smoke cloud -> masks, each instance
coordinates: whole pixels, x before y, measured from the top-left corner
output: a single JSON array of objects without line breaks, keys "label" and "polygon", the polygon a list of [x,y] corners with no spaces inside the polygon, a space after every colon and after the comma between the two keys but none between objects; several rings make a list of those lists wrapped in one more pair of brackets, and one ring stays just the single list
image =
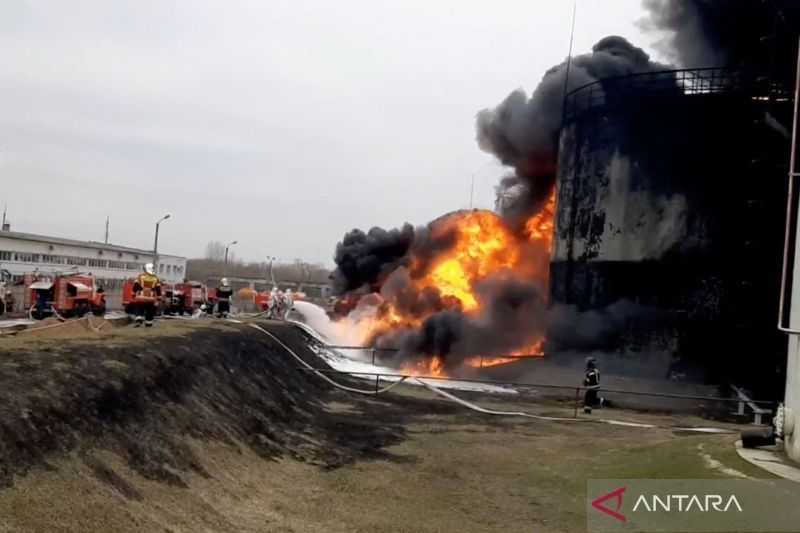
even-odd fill
[{"label": "smoke cloud", "polygon": [[346,234],[341,242],[337,244],[334,259],[337,266],[333,274],[334,290],[339,294],[364,288],[368,291],[377,289],[389,274],[404,263],[415,236],[414,228],[409,224],[405,224],[402,228],[387,230],[375,226],[366,233],[359,229],[354,229]]},{"label": "smoke cloud", "polygon": [[639,23],[642,28],[659,36],[660,40],[656,45],[661,52],[684,68],[709,67],[734,67],[741,70],[750,70],[787,81],[791,80],[797,49],[797,35],[800,30],[800,2],[792,0],[643,0],[643,5],[649,15]]},{"label": "smoke cloud", "polygon": [[541,286],[535,283],[512,278],[497,277],[484,280],[476,286],[476,294],[482,305],[479,315],[463,314],[458,307],[442,311],[429,316],[418,329],[397,332],[383,336],[380,340],[382,345],[400,348],[399,359],[437,355],[441,357],[447,366],[456,366],[467,356],[479,354],[490,356],[508,353],[523,346],[532,344],[544,336],[546,323],[544,319],[547,312],[546,300],[541,293]]},{"label": "smoke cloud", "polygon": [[[499,211],[514,222],[520,222],[539,211],[555,181],[558,135],[562,119],[565,83],[567,68],[566,61],[549,69],[530,97],[521,89],[514,91],[495,108],[479,111],[476,122],[477,140],[481,149],[493,154],[504,164],[514,169],[514,173],[502,179],[497,187]],[[571,61],[567,86],[568,91],[604,78],[634,73],[669,69],[668,65],[653,62],[645,52],[620,36],[607,36],[592,47],[592,53],[576,56]]]},{"label": "smoke cloud", "polygon": [[600,310],[580,311],[575,307],[561,304],[549,305],[538,284],[517,279],[500,278],[486,279],[478,288],[479,298],[486,303],[477,317],[463,313],[458,308],[446,309],[428,317],[419,328],[394,332],[379,338],[380,347],[392,347],[400,350],[394,357],[402,361],[436,355],[440,357],[446,367],[458,367],[466,357],[478,354],[490,357],[506,355],[547,336],[547,350],[551,352],[598,350],[613,347],[632,321],[656,320],[659,314],[654,310],[623,299]]},{"label": "smoke cloud", "polygon": [[[406,321],[388,331],[381,330],[369,341],[383,347],[400,348],[396,357],[402,360],[435,355],[441,357],[446,366],[456,367],[465,357],[477,355],[503,355],[534,344],[544,338],[559,349],[579,349],[601,345],[623,328],[629,316],[643,310],[624,301],[601,311],[581,313],[570,307],[547,305],[549,248],[529,239],[522,230],[525,221],[542,208],[554,184],[556,167],[558,135],[561,124],[566,74],[566,62],[549,69],[529,98],[523,90],[514,91],[495,108],[482,110],[477,116],[477,142],[482,149],[492,154],[514,171],[502,179],[497,187],[499,211],[503,217],[503,224],[511,229],[513,244],[520,257],[513,272],[501,270],[475,282],[472,288],[479,305],[471,312],[464,311],[460,300],[452,296],[443,296],[435,286],[421,286],[414,280],[426,272],[431,261],[435,261],[454,244],[454,236],[448,232],[447,215],[415,230],[409,225],[394,230],[372,229],[367,233],[357,230],[350,231],[336,248],[334,282],[339,293],[365,289],[378,294],[371,305],[359,305],[354,312],[363,312],[367,306],[377,315],[390,312],[404,317]],[[665,69],[669,66],[651,61],[647,54],[621,37],[609,36],[599,41],[589,53],[572,58],[567,86],[568,90],[609,77]]]}]

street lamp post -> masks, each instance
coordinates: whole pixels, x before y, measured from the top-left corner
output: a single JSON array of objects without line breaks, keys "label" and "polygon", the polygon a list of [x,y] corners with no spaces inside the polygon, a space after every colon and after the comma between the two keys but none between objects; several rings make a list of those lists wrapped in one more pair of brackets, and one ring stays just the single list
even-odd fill
[{"label": "street lamp post", "polygon": [[228,256],[229,248],[234,245],[236,245],[238,241],[234,240],[226,245],[225,252],[224,267],[223,272],[223,276],[227,276]]},{"label": "street lamp post", "polygon": [[278,258],[273,256],[269,256],[267,257],[268,263],[268,274],[271,282],[274,287],[276,285],[273,270],[273,264],[277,259]]},{"label": "street lamp post", "polygon": [[154,271],[157,272],[158,260],[158,241],[159,229],[160,223],[170,218],[171,214],[168,213],[156,222],[155,229],[154,247],[153,254],[153,259]]}]

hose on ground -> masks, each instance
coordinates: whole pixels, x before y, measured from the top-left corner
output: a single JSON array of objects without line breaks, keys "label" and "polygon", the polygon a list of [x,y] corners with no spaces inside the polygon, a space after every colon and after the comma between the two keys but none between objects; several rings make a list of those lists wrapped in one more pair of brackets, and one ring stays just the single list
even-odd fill
[{"label": "hose on ground", "polygon": [[51,305],[51,311],[55,317],[59,320],[63,322],[67,321],[67,319],[60,314],[58,312],[55,307],[56,306]]},{"label": "hose on ground", "polygon": [[414,381],[438,395],[455,402],[477,412],[494,415],[517,416],[543,420],[558,421],[594,421],[591,419],[579,419],[563,417],[552,417],[536,415],[519,411],[502,411],[487,409],[462,399],[431,384],[419,378],[414,378]]},{"label": "hose on ground", "polygon": [[[560,422],[578,422],[601,423],[611,425],[639,428],[653,429],[657,428],[693,432],[734,433],[736,432],[720,428],[665,427],[652,424],[646,424],[612,419],[590,418],[554,417],[531,414],[520,411],[503,411],[487,409],[462,399],[431,384],[418,377],[414,377],[413,380],[436,394],[455,402],[474,411],[486,414],[504,416],[517,416],[540,420]],[[374,395],[386,392],[410,377],[405,375],[399,380],[384,388],[376,391],[355,389],[335,382],[323,373],[319,372],[303,360],[283,342],[274,335],[255,324],[248,324],[252,327],[269,336],[305,367],[327,382],[343,390],[364,394]],[[302,324],[301,330],[314,330],[305,324]],[[296,327],[301,324],[292,321]],[[319,339],[318,334],[313,336]]]},{"label": "hose on ground", "polygon": [[454,395],[430,384],[419,378],[413,378],[416,382],[438,395],[455,402],[477,412],[485,414],[509,416],[519,416],[541,420],[565,422],[588,422],[644,428],[657,428],[654,425],[607,419],[575,418],[569,417],[556,417],[536,415],[519,411],[503,411],[487,409],[457,397]]},{"label": "hose on ground", "polygon": [[322,379],[335,387],[345,391],[368,395],[376,395],[387,392],[404,381],[406,377],[400,379],[381,389],[373,390],[369,390],[359,389],[343,385],[331,379],[323,373],[318,371],[311,365],[306,362],[276,336],[255,324],[248,324],[253,328],[265,334],[271,338],[298,361],[302,365],[313,372]]}]

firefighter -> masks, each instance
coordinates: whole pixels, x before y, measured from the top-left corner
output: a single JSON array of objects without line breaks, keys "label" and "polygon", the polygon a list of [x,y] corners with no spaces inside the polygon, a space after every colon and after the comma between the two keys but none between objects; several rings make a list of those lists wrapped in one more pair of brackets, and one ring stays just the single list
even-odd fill
[{"label": "firefighter", "polygon": [[282,318],[285,320],[288,320],[289,313],[293,308],[293,303],[294,305],[292,290],[289,288],[287,288],[284,294],[283,301],[283,314]]},{"label": "firefighter", "polygon": [[601,408],[605,403],[604,398],[600,397],[598,393],[600,386],[600,373],[596,366],[596,361],[594,357],[589,357],[586,361],[586,372],[583,384],[586,388],[584,400],[584,412],[588,414],[592,413],[592,408],[596,406]]},{"label": "firefighter", "polygon": [[217,297],[217,313],[219,318],[227,318],[230,308],[230,300],[234,291],[231,287],[227,278],[222,278],[220,288],[219,286],[216,293]]},{"label": "firefighter", "polygon": [[268,315],[267,315],[269,319],[276,319],[279,315],[279,311],[281,303],[281,296],[279,293],[277,286],[273,286],[273,287],[270,293],[270,297],[268,305]]},{"label": "firefighter", "polygon": [[152,327],[158,301],[161,294],[161,281],[156,275],[153,263],[146,263],[144,268],[135,281],[133,289],[135,308],[135,327],[139,327],[143,323],[148,327]]}]

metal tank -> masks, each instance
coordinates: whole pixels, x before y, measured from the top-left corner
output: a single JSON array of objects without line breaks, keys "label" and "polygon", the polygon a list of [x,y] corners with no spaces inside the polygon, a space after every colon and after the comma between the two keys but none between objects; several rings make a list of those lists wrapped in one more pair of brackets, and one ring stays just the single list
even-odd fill
[{"label": "metal tank", "polygon": [[656,354],[654,372],[668,378],[743,385],[761,395],[782,389],[786,344],[775,327],[780,278],[786,176],[791,120],[791,95],[764,81],[724,69],[692,69],[640,74],[604,80],[579,88],[566,96],[559,150],[556,227],[551,272],[551,300],[586,310],[603,310],[613,303],[626,300],[639,304],[641,310],[607,349],[633,357]]}]

